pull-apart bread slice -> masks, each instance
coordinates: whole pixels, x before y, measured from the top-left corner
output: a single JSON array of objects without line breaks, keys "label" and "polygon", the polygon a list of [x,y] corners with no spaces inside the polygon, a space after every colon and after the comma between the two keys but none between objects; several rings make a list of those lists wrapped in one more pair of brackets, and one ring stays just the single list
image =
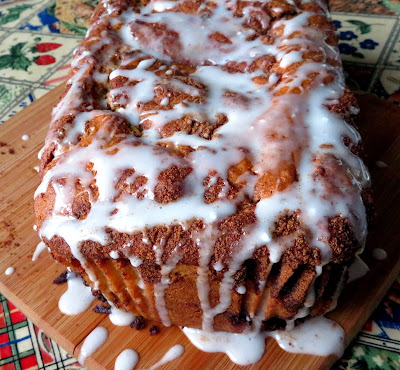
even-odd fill
[{"label": "pull-apart bread slice", "polygon": [[358,111],[356,101],[345,85],[336,36],[325,1],[275,0],[266,1],[192,0],[162,1],[102,0],[95,11],[89,31],[74,55],[70,76],[65,92],[54,112],[41,157],[41,183],[35,195],[35,207],[38,230],[54,259],[82,276],[95,292],[101,293],[117,307],[162,323],[221,331],[270,330],[292,326],[296,319],[321,315],[333,307],[347,276],[347,270],[363,247],[366,238],[369,176],[360,157],[360,137],[352,123]]}]

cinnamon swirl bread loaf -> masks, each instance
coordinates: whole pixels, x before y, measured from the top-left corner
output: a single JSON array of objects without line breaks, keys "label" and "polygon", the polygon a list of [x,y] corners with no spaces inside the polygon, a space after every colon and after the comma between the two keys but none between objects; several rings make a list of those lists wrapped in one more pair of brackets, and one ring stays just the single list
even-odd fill
[{"label": "cinnamon swirl bread loaf", "polygon": [[40,237],[49,248],[54,259],[82,276],[91,287],[120,308],[164,324],[233,332],[282,328],[300,318],[321,315],[333,307],[347,276],[347,270],[363,247],[367,231],[365,194],[369,184],[368,172],[360,158],[360,137],[352,123],[358,111],[355,99],[346,87],[338,51],[336,31],[330,20],[325,0],[275,0],[265,1],[197,0],[102,0],[95,11],[89,31],[75,52],[69,79],[64,94],[54,112],[41,157],[41,183],[35,194],[35,211]]}]

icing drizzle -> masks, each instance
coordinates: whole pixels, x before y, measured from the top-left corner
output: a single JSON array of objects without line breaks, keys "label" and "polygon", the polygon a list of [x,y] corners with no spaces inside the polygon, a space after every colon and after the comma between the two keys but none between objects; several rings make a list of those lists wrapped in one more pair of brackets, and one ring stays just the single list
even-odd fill
[{"label": "icing drizzle", "polygon": [[70,272],[67,278],[68,288],[66,292],[62,295],[59,301],[59,308],[61,312],[67,315],[74,315],[82,313],[88,309],[95,298],[92,294],[91,288],[84,285],[81,278],[75,274]]}]

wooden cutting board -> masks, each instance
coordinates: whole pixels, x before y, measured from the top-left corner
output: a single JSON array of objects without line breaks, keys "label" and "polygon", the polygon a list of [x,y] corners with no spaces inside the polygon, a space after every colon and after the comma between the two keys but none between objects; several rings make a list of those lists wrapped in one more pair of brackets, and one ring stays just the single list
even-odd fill
[{"label": "wooden cutting board", "polygon": [[[69,352],[77,358],[84,338],[96,327],[100,325],[109,329],[109,339],[95,354],[87,359],[85,365],[97,369],[112,369],[117,355],[126,348],[132,348],[138,351],[141,358],[137,368],[147,368],[155,363],[175,344],[183,344],[186,352],[178,359],[164,366],[165,369],[239,369],[223,354],[204,353],[196,349],[176,327],[163,328],[158,336],[150,336],[148,330],[137,331],[128,327],[114,327],[107,317],[89,310],[78,316],[64,316],[58,309],[58,300],[67,287],[51,284],[64,268],[52,261],[46,251],[33,263],[31,258],[39,239],[32,227],[34,223],[33,208],[33,193],[39,182],[38,175],[33,166],[38,165],[37,154],[42,145],[50,117],[51,107],[55,105],[64,87],[60,86],[25,109],[0,127],[0,291],[18,307],[37,325]],[[367,276],[347,286],[336,310],[327,315],[342,325],[346,333],[346,346],[354,338],[386,292],[398,274],[400,265],[399,255],[400,239],[400,109],[388,103],[381,102],[369,95],[362,95],[360,100],[364,108],[361,129],[364,133],[371,164],[379,160],[389,164],[387,168],[371,167],[375,191],[376,212],[379,216],[375,226],[375,231],[371,232],[364,258],[372,270]],[[312,369],[327,368],[335,362],[335,357],[322,357],[290,354],[281,350],[273,339],[268,339],[265,354],[259,363],[246,368],[253,369],[263,368],[274,369]],[[376,247],[384,248],[389,257],[382,261],[375,261],[369,251]],[[17,272],[8,276],[4,273],[8,266],[14,266]],[[30,139],[24,142],[21,137],[24,133],[30,135]]]}]

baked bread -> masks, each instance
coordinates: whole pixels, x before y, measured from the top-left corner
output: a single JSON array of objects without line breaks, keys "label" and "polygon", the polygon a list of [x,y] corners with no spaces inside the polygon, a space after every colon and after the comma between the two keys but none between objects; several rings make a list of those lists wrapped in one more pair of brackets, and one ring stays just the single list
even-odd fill
[{"label": "baked bread", "polygon": [[347,270],[363,247],[367,232],[366,209],[369,204],[369,175],[360,157],[360,137],[352,123],[358,111],[355,99],[345,85],[337,44],[337,36],[328,14],[327,3],[321,0],[222,1],[186,0],[168,1],[102,0],[96,9],[89,31],[75,53],[66,90],[54,112],[45,144],[40,156],[42,181],[35,195],[36,220],[40,236],[49,248],[54,259],[81,275],[93,288],[118,307],[165,324],[232,332],[284,328],[305,317],[322,315],[333,307],[347,276]]}]

